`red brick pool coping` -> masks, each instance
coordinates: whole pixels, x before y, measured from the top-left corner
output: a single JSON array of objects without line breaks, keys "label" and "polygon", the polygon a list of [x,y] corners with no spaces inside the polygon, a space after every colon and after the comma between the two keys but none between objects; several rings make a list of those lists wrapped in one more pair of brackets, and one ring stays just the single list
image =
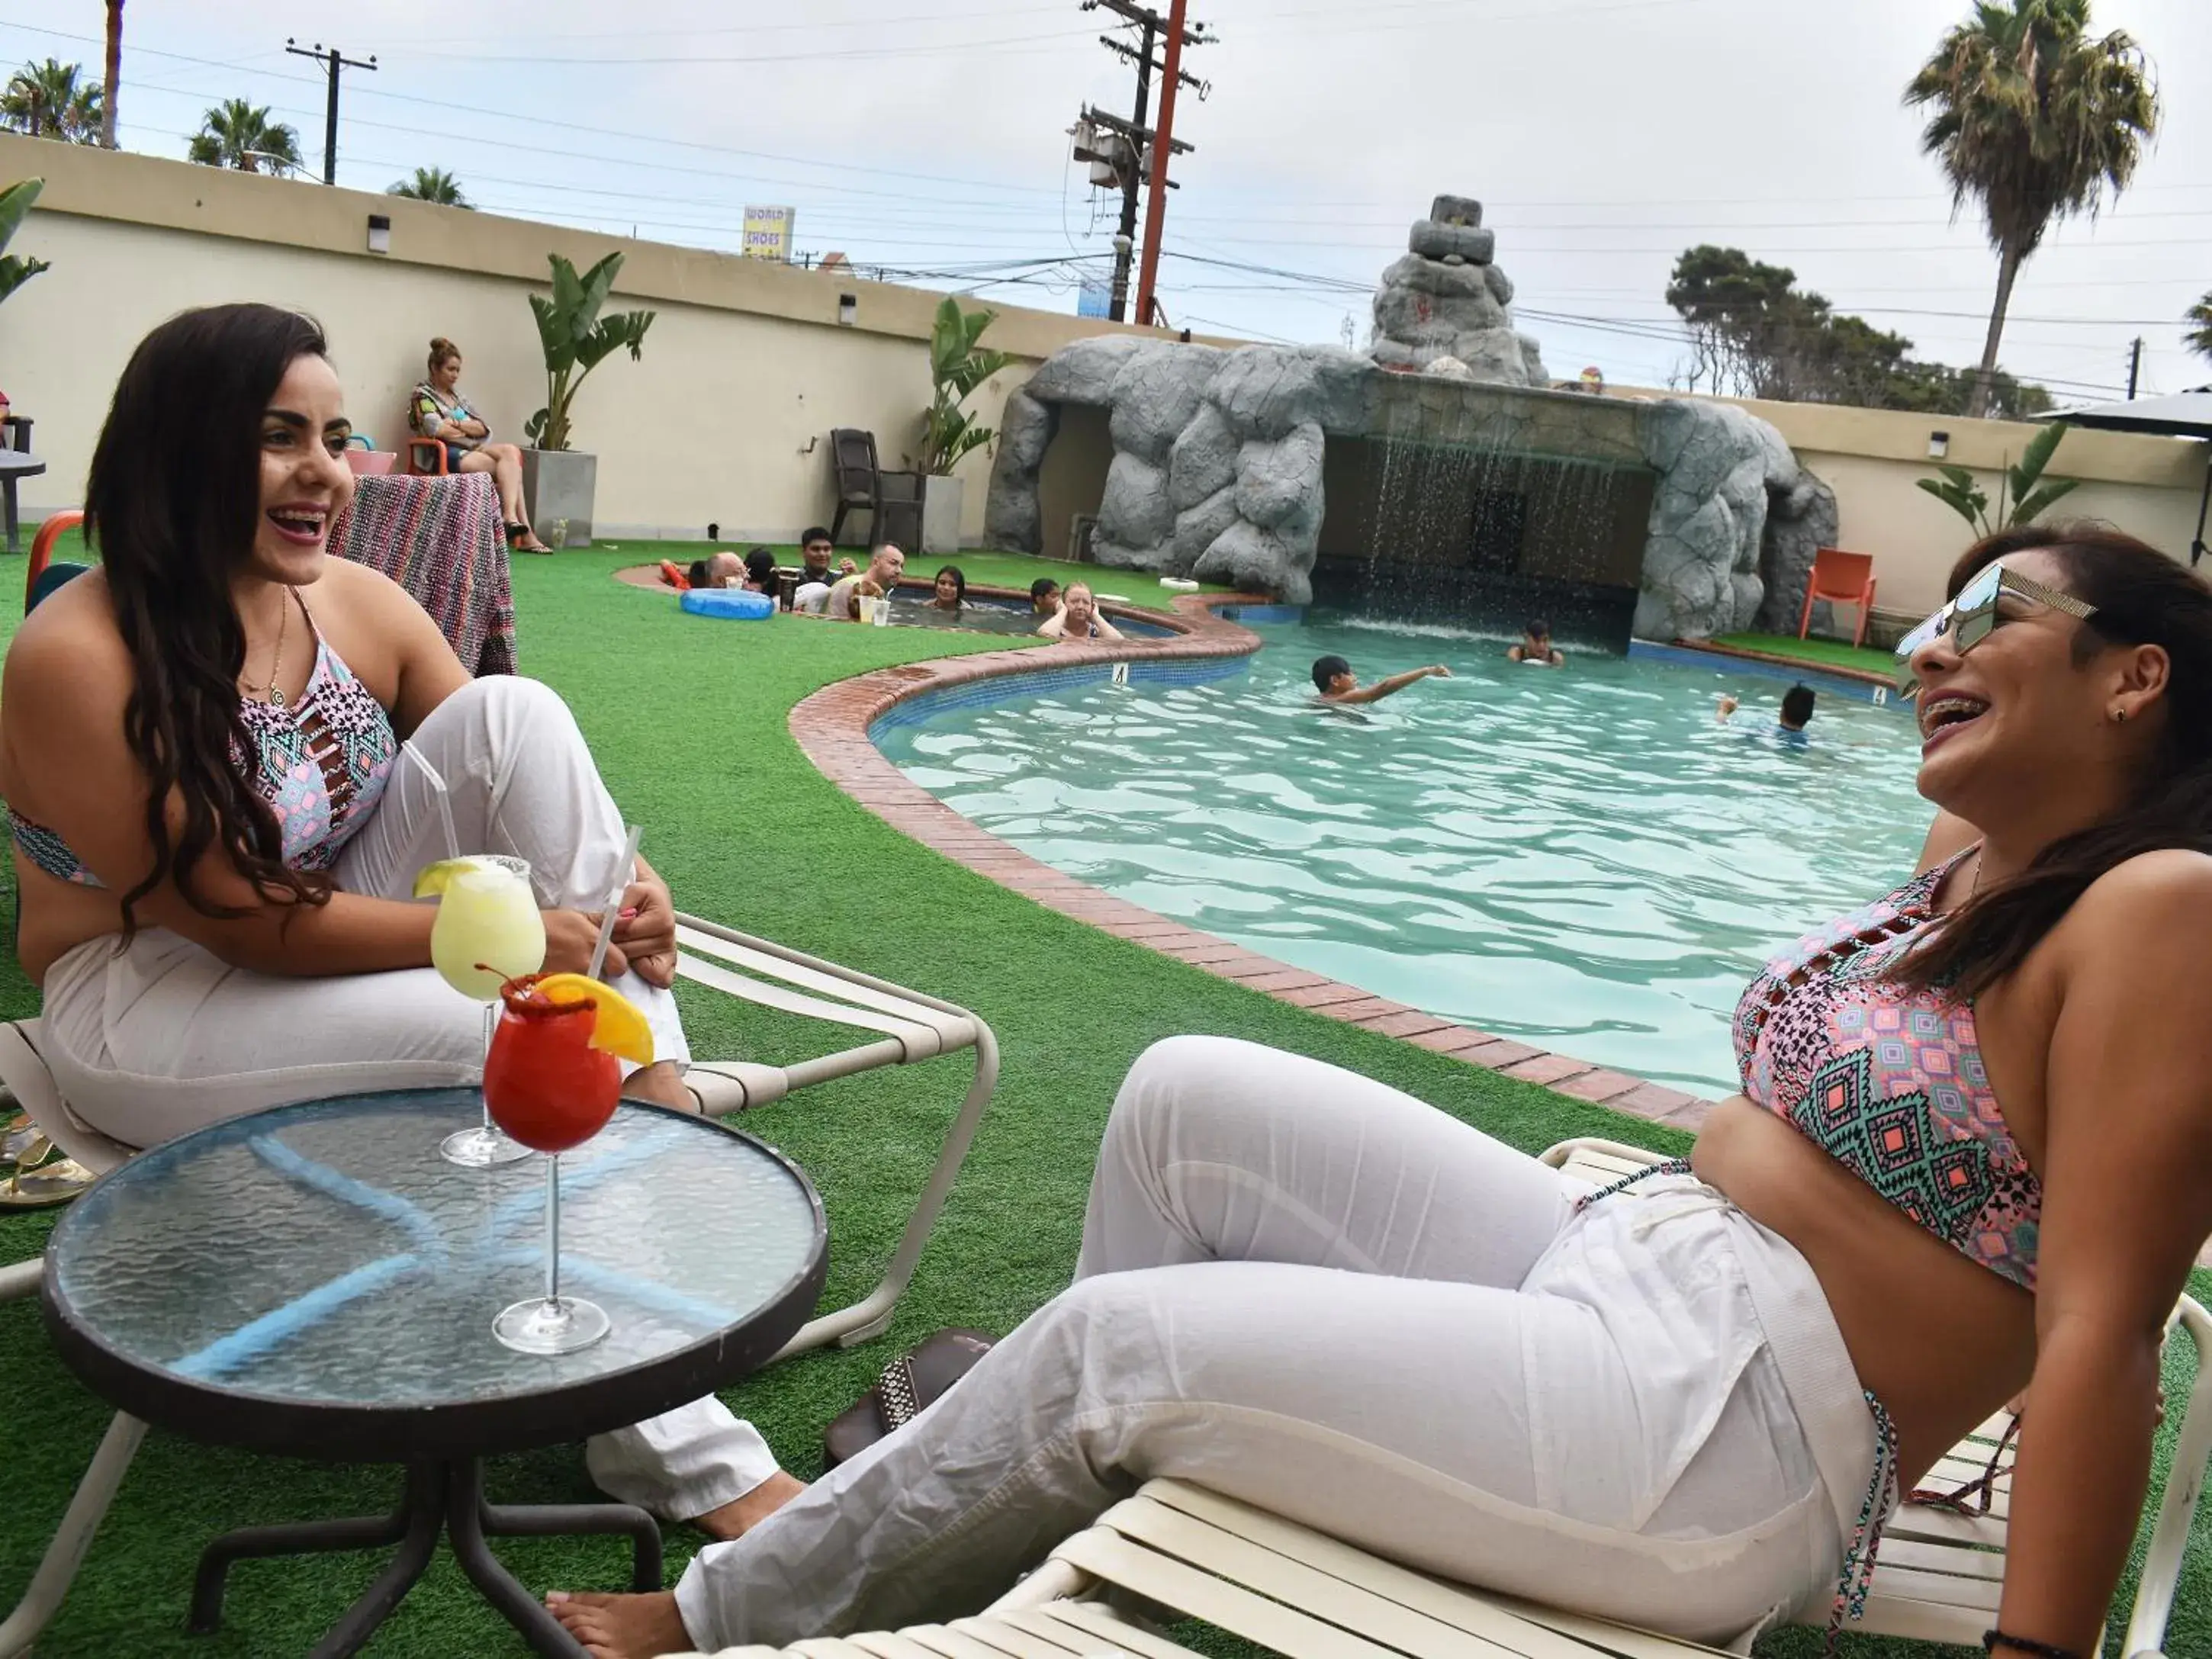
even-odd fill
[{"label": "red brick pool coping", "polygon": [[[901,701],[966,684],[1038,669],[1040,648],[1028,647],[890,666],[822,688],[792,708],[787,726],[802,750],[826,777],[891,827],[1006,888],[1103,931],[1291,1005],[1413,1044],[1461,1061],[1665,1125],[1693,1131],[1701,1126],[1711,1103],[1668,1087],[1443,1018],[1260,954],[1139,907],[1041,862],[960,815],[906,777],[870,740],[869,727]],[[1251,595],[1178,596],[1174,612],[1188,631],[1175,639],[1051,647],[1054,665],[1181,658],[1219,659],[1252,654],[1261,644],[1256,635],[1214,614],[1214,608],[1270,603]]]}]

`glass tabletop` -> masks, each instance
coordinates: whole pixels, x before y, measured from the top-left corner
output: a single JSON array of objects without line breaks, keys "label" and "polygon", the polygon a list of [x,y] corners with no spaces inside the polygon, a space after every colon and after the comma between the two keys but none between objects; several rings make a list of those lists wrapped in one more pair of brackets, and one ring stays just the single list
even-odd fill
[{"label": "glass tabletop", "polygon": [[776,1313],[821,1269],[826,1239],[818,1201],[798,1170],[760,1144],[696,1116],[624,1103],[602,1133],[562,1158],[562,1286],[605,1308],[613,1330],[596,1346],[556,1357],[523,1356],[495,1340],[491,1321],[504,1305],[544,1291],[545,1160],[539,1157],[481,1170],[454,1166],[438,1155],[442,1137],[479,1121],[479,1091],[454,1088],[354,1096],[279,1108],[200,1130],[134,1158],[80,1198],[56,1230],[47,1255],[48,1314],[121,1366],[190,1388],[307,1407],[402,1410],[490,1402],[586,1384],[666,1358]]}]

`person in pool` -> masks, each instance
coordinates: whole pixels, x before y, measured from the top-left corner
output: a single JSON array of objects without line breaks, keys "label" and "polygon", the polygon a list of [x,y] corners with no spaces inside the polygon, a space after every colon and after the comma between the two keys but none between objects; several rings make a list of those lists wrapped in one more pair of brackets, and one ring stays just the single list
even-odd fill
[{"label": "person in pool", "polygon": [[926,603],[927,608],[958,614],[964,601],[965,582],[964,574],[956,566],[948,565],[940,568],[934,576],[933,598]]},{"label": "person in pool", "polygon": [[2089,1659],[2128,1559],[2150,1470],[2163,1328],[2212,1224],[2212,588],[2178,562],[2112,530],[2031,526],[1978,543],[1953,574],[1954,602],[1913,634],[1901,677],[1917,690],[1921,793],[1981,836],[1881,898],[1778,953],[1744,994],[1733,1027],[1744,1092],[1715,1107],[1690,1158],[1598,1194],[1424,1102],[1320,1062],[1213,1036],[1171,1038],[1140,1057],[1114,1102],[1097,1164],[1073,1279],[931,1407],[732,1544],[702,1550],[672,1594],[554,1595],[555,1614],[601,1659],[834,1636],[972,1613],[1147,1478],[1177,1477],[1442,1577],[1721,1645],[1821,1607],[1838,1626],[1864,1589],[1887,1517],[1952,1444],[2026,1387],[2030,1403],[2010,1488],[2008,1555],[1986,1646],[1993,1659]]},{"label": "person in pool", "polygon": [[693,561],[686,574],[691,589],[702,589],[738,587],[745,585],[746,566],[734,551],[720,550],[702,559]]},{"label": "person in pool", "polygon": [[[1781,700],[1773,736],[1778,741],[1796,746],[1806,746],[1809,742],[1807,728],[1814,713],[1816,696],[1811,688],[1801,683],[1792,686]],[[1717,701],[1717,722],[1726,725],[1741,706],[1739,699],[1725,694]]]},{"label": "person in pool", "polygon": [[829,529],[818,526],[807,528],[801,535],[802,568],[798,585],[804,586],[816,582],[832,586],[843,575],[854,574],[858,567],[850,557],[836,562],[836,571],[831,569],[836,550]]},{"label": "person in pool", "polygon": [[1316,659],[1310,671],[1319,701],[1326,704],[1351,705],[1372,703],[1428,678],[1450,678],[1450,669],[1442,665],[1433,665],[1395,675],[1363,688],[1345,658],[1331,654]]},{"label": "person in pool", "polygon": [[1079,581],[1069,583],[1063,592],[1059,609],[1036,630],[1038,636],[1069,642],[1094,641],[1121,641],[1126,637],[1100,614],[1094,595],[1087,584]]},{"label": "person in pool", "polygon": [[1032,583],[1030,592],[1033,615],[1048,617],[1057,614],[1061,604],[1060,585],[1051,578],[1039,578]]},{"label": "person in pool", "polygon": [[1525,624],[1523,639],[1510,647],[1506,653],[1510,660],[1521,663],[1552,666],[1565,665],[1565,655],[1553,645],[1549,623],[1543,619],[1532,619]]}]

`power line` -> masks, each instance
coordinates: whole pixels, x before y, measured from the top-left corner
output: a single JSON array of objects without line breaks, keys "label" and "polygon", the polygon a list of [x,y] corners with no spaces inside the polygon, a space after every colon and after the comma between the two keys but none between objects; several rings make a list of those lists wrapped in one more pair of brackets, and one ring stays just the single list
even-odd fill
[{"label": "power line", "polygon": [[325,149],[324,183],[335,187],[336,178],[341,74],[348,67],[375,72],[378,65],[374,53],[364,62],[344,58],[342,49],[334,45],[326,51],[319,40],[312,49],[299,48],[294,38],[287,37],[286,54],[305,58],[325,66],[328,82]]}]

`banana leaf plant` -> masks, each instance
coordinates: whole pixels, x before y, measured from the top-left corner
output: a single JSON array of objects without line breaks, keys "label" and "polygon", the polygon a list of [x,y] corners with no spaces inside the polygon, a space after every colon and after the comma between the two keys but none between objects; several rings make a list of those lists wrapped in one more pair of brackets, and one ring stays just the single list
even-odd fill
[{"label": "banana leaf plant", "polygon": [[1998,498],[1993,515],[1988,496],[1968,469],[1954,465],[1939,466],[1940,478],[1917,480],[1918,487],[1956,511],[1982,538],[2002,529],[2030,525],[2057,502],[2080,487],[2080,480],[2044,479],[2043,475],[2070,428],[2062,421],[2047,424],[2027,447],[2019,462],[2001,470]]},{"label": "banana leaf plant", "polygon": [[641,310],[603,318],[599,315],[623,264],[623,255],[616,251],[580,276],[570,260],[556,253],[549,256],[552,276],[552,294],[527,296],[538,325],[548,377],[548,404],[532,415],[524,428],[526,440],[537,449],[564,452],[571,447],[571,406],[584,380],[596,366],[618,349],[627,348],[634,362],[641,358],[641,342],[658,313]]},{"label": "banana leaf plant", "polygon": [[991,441],[995,434],[962,406],[969,394],[1012,362],[1007,354],[979,347],[980,337],[996,318],[988,309],[963,313],[956,299],[948,295],[941,302],[934,320],[930,346],[933,400],[925,415],[919,469],[925,476],[948,477],[960,459]]},{"label": "banana leaf plant", "polygon": [[23,222],[43,187],[43,179],[29,178],[0,191],[0,300],[3,300],[30,278],[51,268],[48,263],[31,257],[4,255],[4,250]]}]

